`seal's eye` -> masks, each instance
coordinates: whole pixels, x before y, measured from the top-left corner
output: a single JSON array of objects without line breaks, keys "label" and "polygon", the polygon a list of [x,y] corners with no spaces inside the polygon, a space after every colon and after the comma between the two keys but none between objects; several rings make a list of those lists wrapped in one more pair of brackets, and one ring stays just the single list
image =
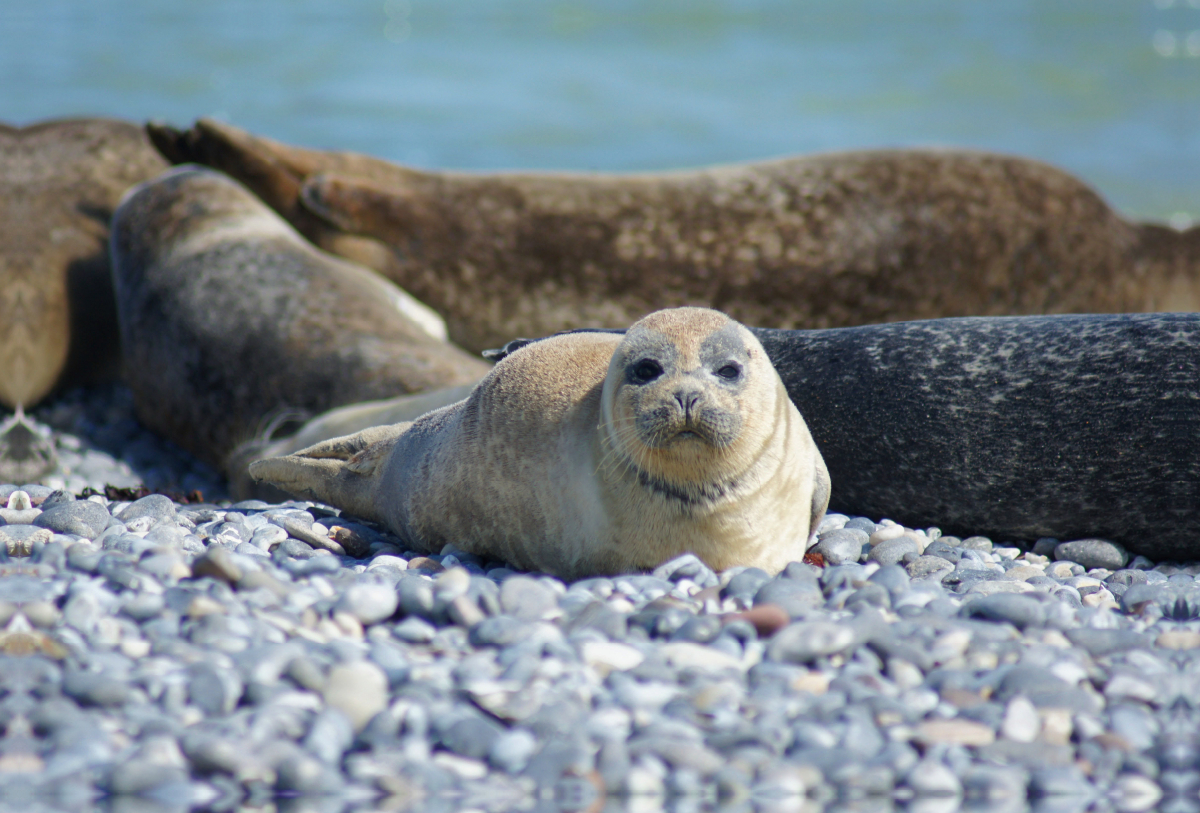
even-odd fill
[{"label": "seal's eye", "polygon": [[723,366],[716,371],[716,375],[724,379],[732,381],[737,379],[741,373],[741,369],[739,365],[731,363]]},{"label": "seal's eye", "polygon": [[663,373],[663,368],[659,363],[651,359],[643,359],[635,364],[632,370],[632,376],[633,380],[639,383],[646,383],[655,379]]}]

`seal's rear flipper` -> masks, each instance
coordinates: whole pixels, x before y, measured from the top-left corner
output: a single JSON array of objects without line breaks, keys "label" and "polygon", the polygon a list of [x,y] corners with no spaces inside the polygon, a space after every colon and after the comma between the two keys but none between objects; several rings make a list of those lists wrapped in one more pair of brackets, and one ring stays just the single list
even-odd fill
[{"label": "seal's rear flipper", "polygon": [[395,442],[412,423],[402,423],[389,426],[372,427],[356,434],[326,440],[290,455],[254,461],[248,469],[255,481],[265,482],[291,494],[336,506],[352,514],[368,519],[381,520],[373,498],[379,466]]}]

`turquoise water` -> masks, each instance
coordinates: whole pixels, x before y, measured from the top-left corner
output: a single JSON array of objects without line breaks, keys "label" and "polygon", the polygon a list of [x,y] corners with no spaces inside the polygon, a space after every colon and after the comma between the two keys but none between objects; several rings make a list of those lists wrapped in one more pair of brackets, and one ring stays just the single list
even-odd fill
[{"label": "turquoise water", "polygon": [[1089,181],[1126,214],[1157,219],[1200,219],[1200,0],[853,0],[814,2],[771,0],[370,0],[202,0],[0,0],[0,119],[20,124],[42,118],[94,114],[185,123],[209,115],[284,141],[315,147],[356,150],[425,167],[632,170],[668,168],[872,146],[957,145],[1022,154],[1060,165]]}]

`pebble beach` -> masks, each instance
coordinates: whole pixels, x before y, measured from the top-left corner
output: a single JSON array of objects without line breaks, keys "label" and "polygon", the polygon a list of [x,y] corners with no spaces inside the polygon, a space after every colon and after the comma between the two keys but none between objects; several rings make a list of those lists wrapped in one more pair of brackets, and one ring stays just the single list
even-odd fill
[{"label": "pebble beach", "polygon": [[1011,540],[945,536],[936,528],[905,528],[888,518],[828,513],[810,555],[774,576],[753,568],[715,573],[689,554],[647,573],[569,583],[478,559],[451,546],[433,555],[411,551],[382,528],[310,502],[230,502],[218,475],[137,425],[128,391],[115,387],[67,393],[33,413],[54,437],[59,467],[39,482],[0,487],[0,811],[640,811],[1151,811],[1200,811],[1200,564],[1152,562],[1106,540]]}]

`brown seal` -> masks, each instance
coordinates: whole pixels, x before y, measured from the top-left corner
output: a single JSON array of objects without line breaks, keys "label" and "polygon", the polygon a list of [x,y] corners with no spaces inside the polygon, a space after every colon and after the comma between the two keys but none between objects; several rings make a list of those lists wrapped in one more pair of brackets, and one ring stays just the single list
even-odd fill
[{"label": "brown seal", "polygon": [[116,320],[108,255],[109,218],[124,192],[131,186],[161,173],[169,165],[149,143],[142,127],[129,123],[101,118],[42,122],[21,128],[0,125],[0,370],[0,404],[30,408],[61,382],[78,382],[116,376],[118,355]]},{"label": "brown seal", "polygon": [[490,366],[445,342],[438,317],[397,287],[368,270],[318,250],[236,181],[207,168],[181,167],[132,189],[113,216],[111,248],[125,378],[132,390],[138,416],[145,425],[228,474],[230,455],[239,445],[258,437],[273,419],[290,411],[305,417],[344,404],[475,382],[487,374]]},{"label": "brown seal", "polygon": [[828,504],[830,485],[824,461],[760,343],[746,327],[711,309],[682,308],[656,312],[635,323],[624,336],[600,332],[574,333],[538,341],[509,355],[462,401],[409,422],[326,441],[292,455],[253,462],[249,473],[286,491],[327,502],[361,516],[382,521],[414,548],[436,551],[449,541],[472,553],[569,578],[645,570],[690,550],[718,571],[742,564],[776,572],[802,557]]},{"label": "brown seal", "polygon": [[240,179],[318,245],[375,268],[445,316],[453,340],[475,351],[501,344],[514,335],[542,335],[584,325],[623,324],[654,308],[691,304],[718,308],[747,324],[785,328],[819,328],[958,315],[1175,310],[1200,310],[1200,229],[1184,234],[1162,226],[1132,224],[1114,213],[1094,191],[1067,173],[1032,160],[966,151],[903,150],[850,152],[679,172],[636,175],[506,173],[484,174],[420,171],[355,154],[294,148],[204,119],[185,132],[151,124],[151,138],[170,160],[205,162]]}]

